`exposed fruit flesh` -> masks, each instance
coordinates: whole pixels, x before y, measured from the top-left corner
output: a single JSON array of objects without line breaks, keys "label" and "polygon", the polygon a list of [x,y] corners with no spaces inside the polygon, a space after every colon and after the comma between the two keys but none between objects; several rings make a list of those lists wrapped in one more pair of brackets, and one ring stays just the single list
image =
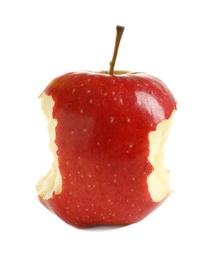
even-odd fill
[{"label": "exposed fruit flesh", "polygon": [[47,121],[48,131],[50,138],[50,142],[49,146],[51,151],[53,154],[54,158],[52,164],[52,166],[46,175],[41,177],[39,181],[36,186],[38,195],[44,199],[46,199],[51,198],[53,193],[57,194],[61,193],[62,189],[62,180],[58,165],[57,148],[55,141],[56,135],[55,128],[57,124],[57,120],[53,118],[52,113],[53,108],[54,104],[52,97],[43,94],[41,97],[41,103],[42,109],[46,117]]},{"label": "exposed fruit flesh", "polygon": [[[164,145],[167,139],[170,128],[173,119],[174,111],[170,118],[159,123],[155,131],[151,131],[148,136],[150,145],[150,153],[148,159],[152,165],[154,169],[152,173],[147,177],[147,181],[149,192],[151,197],[154,202],[158,202],[162,200],[172,192],[169,186],[169,173],[167,169],[166,170],[163,163],[164,159]],[[51,169],[48,171],[47,175],[41,177],[36,187],[38,195],[43,199],[47,200],[52,197],[53,193],[60,194],[63,188],[62,185],[62,178],[59,169],[58,164],[57,147],[54,141],[56,136],[55,129],[57,124],[57,120],[52,117],[52,111],[54,106],[54,102],[51,96],[43,94],[41,96],[41,102],[43,111],[46,116],[48,125],[48,130],[50,137],[50,149],[53,153],[54,157]]]},{"label": "exposed fruit flesh", "polygon": [[153,201],[158,202],[162,200],[168,195],[172,192],[169,186],[169,171],[165,168],[164,163],[164,146],[167,140],[169,134],[170,128],[173,122],[173,118],[175,111],[174,111],[169,119],[166,119],[159,123],[156,129],[156,131],[151,131],[149,134],[150,152],[149,156],[149,160],[152,165],[154,169],[152,173],[147,177],[148,188]]}]

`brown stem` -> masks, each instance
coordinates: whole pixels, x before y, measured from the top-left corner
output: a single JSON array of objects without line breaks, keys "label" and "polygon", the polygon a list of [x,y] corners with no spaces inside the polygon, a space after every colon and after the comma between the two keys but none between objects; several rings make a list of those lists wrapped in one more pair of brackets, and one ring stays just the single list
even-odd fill
[{"label": "brown stem", "polygon": [[116,60],[119,47],[120,43],[123,33],[123,32],[125,28],[124,26],[118,26],[120,25],[116,26],[116,36],[114,50],[112,60],[110,63],[110,67],[109,74],[112,75],[113,75],[114,71],[114,68]]}]

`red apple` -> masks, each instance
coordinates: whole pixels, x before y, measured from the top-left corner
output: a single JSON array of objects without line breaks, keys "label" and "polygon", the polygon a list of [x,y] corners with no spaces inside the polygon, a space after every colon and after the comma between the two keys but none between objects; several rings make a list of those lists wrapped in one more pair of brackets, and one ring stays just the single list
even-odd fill
[{"label": "red apple", "polygon": [[38,196],[42,204],[67,223],[77,227],[85,227],[97,225],[127,225],[141,220],[160,205],[171,192],[168,182],[169,174],[163,164],[163,147],[167,137],[176,106],[175,98],[163,82],[157,78],[144,73],[134,73],[122,71],[116,71],[112,73],[104,72],[84,72],[71,72],[54,79],[47,87],[41,95],[42,107],[48,119],[48,128],[50,136],[50,146],[54,156],[53,164],[47,175],[42,177],[37,185]]}]

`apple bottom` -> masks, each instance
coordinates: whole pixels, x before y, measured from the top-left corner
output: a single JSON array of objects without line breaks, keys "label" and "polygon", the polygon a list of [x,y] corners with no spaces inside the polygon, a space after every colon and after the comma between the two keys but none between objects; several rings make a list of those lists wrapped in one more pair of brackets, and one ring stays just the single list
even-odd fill
[{"label": "apple bottom", "polygon": [[[100,225],[110,225],[123,226],[133,224],[140,221],[146,217],[152,212],[156,209],[167,199],[169,195],[168,195],[162,200],[158,202],[153,202],[149,194],[147,194],[145,199],[145,193],[138,195],[139,199],[133,203],[130,196],[126,198],[120,199],[118,193],[118,198],[113,201],[104,195],[102,199],[99,199],[98,203],[93,199],[86,198],[80,203],[75,203],[68,195],[58,194],[53,193],[52,197],[46,200],[39,197],[40,202],[48,209],[68,224],[78,228],[83,228],[95,226]],[[70,207],[68,207],[68,201],[70,201]]]},{"label": "apple bottom", "polygon": [[[78,228],[84,228],[96,226],[100,225],[107,226],[105,225],[119,226],[123,226],[133,224],[140,221],[146,217],[152,212],[160,206],[168,197],[168,196],[164,198],[161,202],[155,203],[157,202],[144,202],[140,203],[138,208],[129,208],[129,213],[126,212],[126,209],[122,210],[113,210],[117,213],[111,213],[111,211],[106,210],[105,212],[98,214],[99,208],[94,206],[94,211],[90,210],[90,212],[86,207],[84,210],[85,212],[77,214],[77,216],[73,216],[64,208],[60,206],[61,198],[54,195],[53,194],[53,198],[49,199],[46,201],[40,197],[39,199],[42,204],[60,218],[66,223],[70,225],[74,226]],[[78,205],[74,205],[74,209],[76,206],[78,209]],[[89,222],[88,224],[89,219],[94,219]]]}]

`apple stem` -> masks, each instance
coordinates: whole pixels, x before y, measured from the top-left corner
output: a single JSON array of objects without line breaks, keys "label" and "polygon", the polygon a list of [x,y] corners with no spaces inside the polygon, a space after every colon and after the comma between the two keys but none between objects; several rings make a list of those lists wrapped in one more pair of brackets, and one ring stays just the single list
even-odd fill
[{"label": "apple stem", "polygon": [[116,60],[119,47],[120,43],[123,33],[123,32],[125,28],[126,27],[117,25],[116,28],[116,36],[114,50],[112,59],[110,63],[110,67],[109,74],[112,75],[113,75],[114,71],[114,68]]}]

